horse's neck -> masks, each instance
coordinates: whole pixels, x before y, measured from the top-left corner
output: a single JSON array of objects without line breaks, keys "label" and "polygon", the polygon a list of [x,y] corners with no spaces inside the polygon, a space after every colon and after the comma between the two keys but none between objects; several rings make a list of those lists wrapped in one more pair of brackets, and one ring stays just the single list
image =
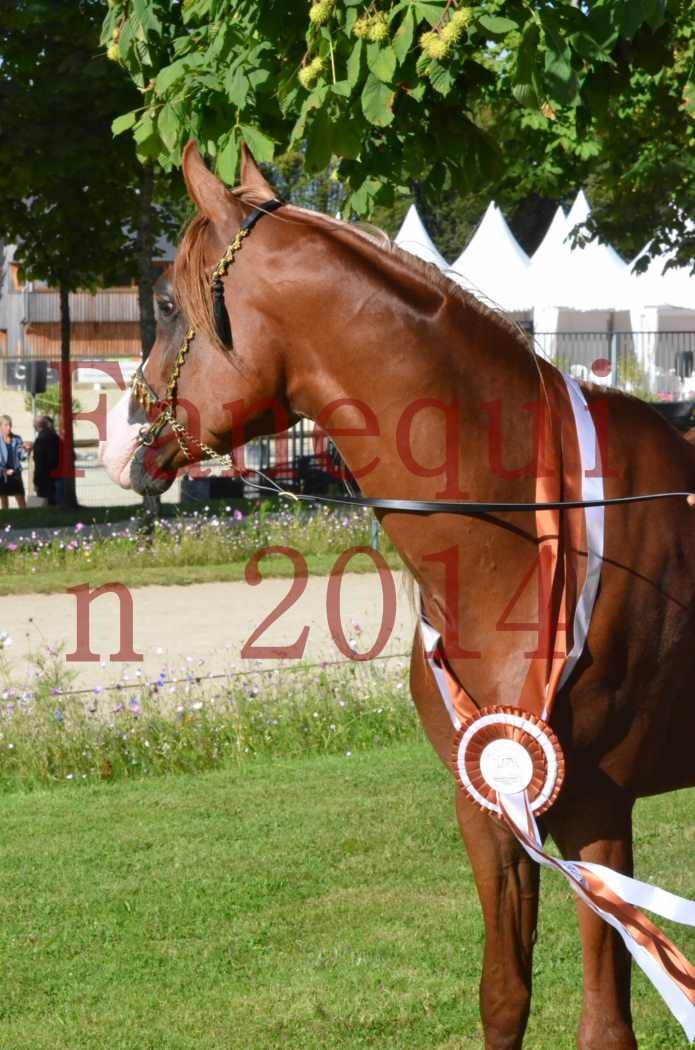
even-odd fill
[{"label": "horse's neck", "polygon": [[[454,291],[430,285],[424,275],[409,272],[402,261],[368,244],[363,248],[368,264],[357,266],[354,257],[342,260],[338,251],[332,265],[324,267],[326,289],[319,292],[325,306],[316,318],[314,346],[295,353],[289,381],[290,399],[296,411],[317,421],[330,433],[366,495],[449,498],[518,498],[529,489],[523,478],[509,478],[510,469],[497,470],[497,460],[512,467],[527,463],[533,452],[533,419],[521,407],[538,396],[538,372],[532,355],[494,314],[464,300]],[[433,468],[446,463],[439,473]]]}]

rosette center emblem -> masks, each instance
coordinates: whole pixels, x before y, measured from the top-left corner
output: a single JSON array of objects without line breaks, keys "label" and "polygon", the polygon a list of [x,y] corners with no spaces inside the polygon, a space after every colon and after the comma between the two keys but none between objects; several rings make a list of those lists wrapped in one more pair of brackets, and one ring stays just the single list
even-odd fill
[{"label": "rosette center emblem", "polygon": [[462,724],[455,737],[453,751],[453,766],[457,781],[469,797],[484,810],[500,813],[497,796],[527,791],[531,811],[537,816],[546,811],[556,799],[563,781],[565,765],[561,747],[553,731],[541,719],[515,708],[494,706],[485,708]]}]

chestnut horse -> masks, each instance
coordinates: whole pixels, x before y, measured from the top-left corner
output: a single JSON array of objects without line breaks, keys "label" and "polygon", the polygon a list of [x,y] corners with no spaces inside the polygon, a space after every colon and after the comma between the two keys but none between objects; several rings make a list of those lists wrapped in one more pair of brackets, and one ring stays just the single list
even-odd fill
[{"label": "chestnut horse", "polygon": [[[342,222],[287,205],[265,218],[246,241],[224,280],[224,297],[231,322],[233,349],[223,349],[212,325],[209,275],[253,207],[274,194],[247,151],[242,150],[241,187],[230,191],[207,168],[191,143],[182,162],[189,193],[199,212],[182,241],[174,267],[160,282],[157,339],[144,370],[148,385],[163,396],[189,325],[196,329],[177,379],[179,415],[208,448],[223,452],[257,434],[279,432],[302,417],[325,423],[366,497],[533,502],[535,442],[529,405],[538,402],[546,363],[539,361],[515,327],[425,263]],[[631,812],[636,798],[695,784],[695,644],[695,523],[684,499],[607,508],[601,583],[584,652],[557,698],[551,722],[567,759],[564,788],[541,822],[566,857],[595,861],[625,873],[633,872]],[[536,641],[537,593],[520,585],[533,568],[538,546],[534,513],[465,516],[379,512],[380,520],[421,589],[428,618],[437,630],[455,629],[462,648],[448,654],[453,671],[478,706],[516,703]],[[457,813],[482,905],[486,933],[480,1000],[486,1050],[521,1048],[529,1011],[540,872],[510,832],[457,791]],[[583,391],[595,417],[603,420],[606,496],[695,488],[695,450],[648,406],[622,393],[586,385]],[[581,1050],[630,1050],[636,1046],[630,1011],[630,960],[618,935],[580,901],[578,909],[584,961],[583,1006],[577,1041]],[[139,492],[163,491],[186,459],[172,433],[147,450],[136,442],[145,414],[127,394],[111,422],[103,459],[112,477]],[[453,730],[416,632],[410,686],[428,739],[450,769]],[[445,559],[431,556],[454,547],[458,554],[454,609]],[[514,630],[499,626],[512,598]],[[231,421],[240,405],[246,415],[242,429]],[[491,423],[498,409],[498,442]]]}]

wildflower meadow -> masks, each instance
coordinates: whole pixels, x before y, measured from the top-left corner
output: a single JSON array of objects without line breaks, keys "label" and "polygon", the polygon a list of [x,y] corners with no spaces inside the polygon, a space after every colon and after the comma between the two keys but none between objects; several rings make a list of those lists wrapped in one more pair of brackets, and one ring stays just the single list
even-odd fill
[{"label": "wildflower meadow", "polygon": [[[122,524],[99,525],[79,522],[52,535],[36,528],[17,535],[8,524],[0,533],[0,593],[40,590],[59,590],[70,585],[109,576],[130,584],[139,582],[186,583],[221,578],[243,575],[243,567],[259,548],[270,546],[292,547],[306,557],[311,571],[329,572],[334,557],[351,547],[369,545],[372,513],[365,509],[337,512],[329,507],[308,508],[300,503],[281,508],[267,500],[246,513],[230,504],[219,509],[207,507],[156,520],[150,532],[144,531],[141,520],[135,517]],[[399,564],[388,538],[381,534],[380,545],[390,564]],[[293,571],[290,562],[275,567],[279,575]],[[372,564],[351,565],[352,570],[374,568]]]},{"label": "wildflower meadow", "polygon": [[409,695],[403,660],[350,664],[346,661],[239,672],[209,677],[191,670],[173,678],[164,670],[153,680],[144,681],[140,671],[110,687],[74,688],[75,673],[66,665],[63,653],[43,646],[37,650],[22,682],[11,679],[5,649],[12,640],[5,634],[0,637],[0,790],[148,776],[176,772],[197,772],[261,757],[272,758],[327,753],[345,755],[419,736],[419,728]]}]

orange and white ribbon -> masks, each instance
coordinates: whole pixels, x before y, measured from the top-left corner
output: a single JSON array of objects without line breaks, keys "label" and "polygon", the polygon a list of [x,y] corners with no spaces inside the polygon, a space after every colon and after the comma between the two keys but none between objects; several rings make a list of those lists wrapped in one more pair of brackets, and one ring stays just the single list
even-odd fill
[{"label": "orange and white ribbon", "polygon": [[[557,691],[567,681],[584,649],[599,584],[604,540],[604,514],[602,506],[584,509],[584,530],[587,558],[582,588],[573,602],[576,581],[566,547],[577,534],[577,518],[567,526],[563,550],[559,520],[542,511],[536,515],[538,534],[552,550],[553,573],[564,571],[561,601],[553,610],[555,634],[560,614],[568,621],[567,637],[573,639],[570,651],[558,659],[553,636],[542,676],[538,664],[530,669],[516,708],[502,707],[479,709],[449,668],[440,634],[427,620],[423,606],[420,623],[425,653],[443,701],[456,732],[452,768],[460,787],[483,809],[498,814],[533,860],[563,874],[578,897],[618,932],[631,955],[656,988],[692,1043],[695,1039],[695,968],[640,909],[645,909],[673,921],[695,927],[695,903],[592,862],[562,860],[545,853],[535,817],[553,803],[561,787],[565,763],[557,740],[547,724]],[[547,487],[559,483],[561,467],[575,460],[574,473],[581,475],[581,499],[590,501],[604,498],[598,442],[591,414],[579,386],[569,377],[563,376],[574,427],[568,438],[567,463],[556,446],[554,480],[538,476],[537,501],[558,499]],[[558,407],[560,383],[553,377],[550,392]],[[569,484],[577,486],[577,477],[569,477]],[[566,407],[560,419],[567,425]]]},{"label": "orange and white ribbon", "polygon": [[645,909],[672,921],[695,927],[695,902],[679,897],[660,888],[626,876],[602,865],[584,861],[566,861],[551,856],[544,851],[536,822],[530,809],[526,792],[512,794],[498,794],[498,801],[503,819],[527,852],[537,863],[561,872],[566,878],[576,895],[590,908],[618,932],[631,955],[653,984],[683,1028],[689,1041],[695,1041],[695,968],[669,939],[640,909]]}]

